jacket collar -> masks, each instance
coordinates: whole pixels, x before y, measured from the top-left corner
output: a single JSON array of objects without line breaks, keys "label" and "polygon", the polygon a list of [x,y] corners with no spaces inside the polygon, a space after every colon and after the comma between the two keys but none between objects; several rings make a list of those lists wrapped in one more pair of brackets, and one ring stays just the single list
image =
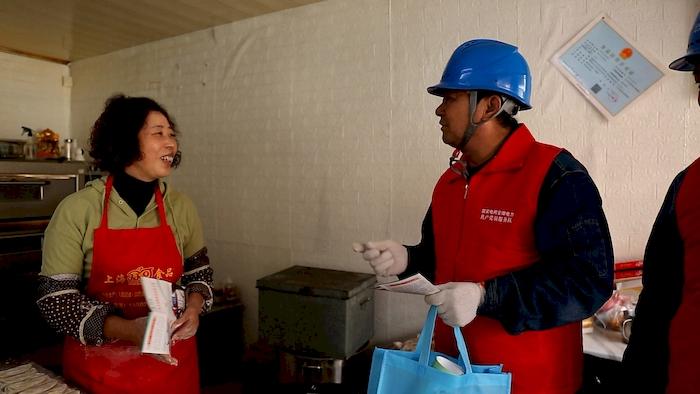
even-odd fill
[{"label": "jacket collar", "polygon": [[[137,216],[129,206],[119,203],[122,199],[118,192],[113,187],[110,197],[110,206],[115,206],[120,208],[123,212],[131,217],[137,218]],[[105,189],[107,178],[107,174],[98,179],[96,179],[86,183],[85,188],[91,188],[101,194],[101,202],[104,201]],[[164,203],[167,204],[168,196],[168,189],[167,184],[163,179],[159,179],[158,184],[162,194]],[[152,197],[141,217],[152,210],[156,208],[155,198]]]},{"label": "jacket collar", "polygon": [[[104,194],[107,178],[107,174],[101,177],[90,181],[85,184],[85,188],[91,188],[102,194]],[[166,198],[168,191],[167,182],[162,179],[158,180],[159,187],[164,198]],[[112,193],[114,194],[114,189]]]},{"label": "jacket collar", "polygon": [[[506,137],[506,139],[492,158],[487,161],[483,166],[472,173],[470,177],[476,175],[516,170],[520,168],[524,165],[528,152],[536,141],[529,130],[522,122],[515,130]],[[453,167],[458,171],[452,171],[453,173],[449,181],[452,182],[458,179],[464,179],[464,176],[458,174],[459,171],[463,171],[464,162],[460,161],[456,161]],[[460,152],[455,151],[455,154]]]},{"label": "jacket collar", "polygon": [[536,141],[529,130],[525,125],[521,123],[518,128],[509,135],[499,150],[480,172],[485,173],[491,173],[516,170],[524,166],[528,153]]}]

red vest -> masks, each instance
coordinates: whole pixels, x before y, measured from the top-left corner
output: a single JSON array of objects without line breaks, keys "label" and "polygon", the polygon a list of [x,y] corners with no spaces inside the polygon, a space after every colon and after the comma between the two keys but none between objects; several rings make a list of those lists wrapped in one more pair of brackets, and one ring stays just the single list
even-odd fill
[{"label": "red vest", "polygon": [[669,382],[667,388],[667,393],[687,393],[696,391],[700,385],[700,374],[698,370],[697,356],[700,351],[700,335],[696,332],[700,326],[700,158],[688,168],[682,183],[676,202],[676,214],[680,234],[682,239],[684,250],[682,294],[681,304],[671,322],[669,337]]},{"label": "red vest", "polygon": [[[432,215],[435,238],[436,268],[436,282],[440,284],[450,282],[482,282],[526,267],[541,259],[535,246],[534,225],[542,182],[555,157],[562,149],[536,142],[525,125],[521,125],[506,141],[494,158],[468,181],[448,168],[435,186],[432,202]],[[580,388],[582,371],[582,342],[580,322],[551,329],[510,335],[497,320],[478,315],[475,320],[462,329],[472,361],[477,364],[504,364],[504,370],[512,373],[513,381],[512,394],[539,393],[573,393]],[[452,331],[440,321],[436,323],[436,350],[456,354]]]}]

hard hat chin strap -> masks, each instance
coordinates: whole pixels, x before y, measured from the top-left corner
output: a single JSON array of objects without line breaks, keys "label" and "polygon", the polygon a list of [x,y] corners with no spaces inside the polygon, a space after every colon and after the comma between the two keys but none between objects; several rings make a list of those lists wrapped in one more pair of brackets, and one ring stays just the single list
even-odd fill
[{"label": "hard hat chin strap", "polygon": [[495,119],[501,112],[505,112],[512,116],[516,114],[519,108],[514,101],[507,97],[501,97],[501,105],[498,111],[494,115],[487,119],[483,119],[477,123],[473,123],[474,116],[478,102],[477,101],[477,91],[468,91],[470,98],[470,105],[469,124],[463,135],[462,139],[456,148],[461,151],[473,136],[479,126],[492,119]]},{"label": "hard hat chin strap", "polygon": [[461,140],[456,149],[462,151],[463,149],[474,134],[476,130],[479,125],[483,124],[483,121],[478,123],[478,124],[473,121],[477,105],[477,91],[467,91],[470,97],[469,120],[469,124],[463,135]]},{"label": "hard hat chin strap", "polygon": [[494,115],[487,119],[476,123],[472,121],[476,108],[476,95],[477,97],[476,91],[470,91],[470,123],[462,138],[460,143],[453,152],[449,160],[450,168],[453,171],[468,180],[470,176],[470,171],[467,161],[462,159],[464,156],[462,149],[466,145],[473,135],[478,127],[487,121],[496,118],[501,112],[505,112],[512,116],[518,112],[519,108],[518,104],[507,97],[502,97],[501,107],[499,109]]}]

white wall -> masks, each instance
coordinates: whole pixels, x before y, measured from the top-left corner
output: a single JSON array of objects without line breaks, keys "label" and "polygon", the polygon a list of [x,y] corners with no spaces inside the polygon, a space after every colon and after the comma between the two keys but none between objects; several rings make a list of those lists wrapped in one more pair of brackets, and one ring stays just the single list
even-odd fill
[{"label": "white wall", "polygon": [[63,84],[64,77],[69,77],[69,66],[58,64],[0,52],[0,138],[21,139],[21,125],[41,130],[49,128],[59,133],[62,139],[70,136],[69,122],[71,89]]},{"label": "white wall", "polygon": [[[420,239],[420,223],[428,205],[434,183],[447,164],[450,149],[442,144],[434,109],[439,100],[425,93],[425,87],[438,81],[447,58],[459,43],[477,37],[495,38],[518,44],[533,70],[533,109],[519,116],[542,141],[566,147],[588,167],[602,194],[618,259],[641,257],[656,212],[673,176],[700,154],[700,114],[691,75],[672,72],[612,121],[605,120],[547,60],[600,12],[606,12],[626,33],[665,64],[684,53],[689,29],[700,6],[696,0],[557,0],[331,0],[72,63],[71,125],[79,141],[84,141],[107,96],[118,91],[133,95],[148,95],[165,104],[181,127],[184,162],[171,181],[194,198],[205,225],[205,234],[218,281],[230,276],[243,292],[248,341],[257,337],[257,302],[256,279],[295,264],[366,272],[370,271],[351,250],[351,241],[390,238],[410,244]],[[425,310],[421,297],[377,293],[375,328],[377,341],[410,335],[421,325]]]}]

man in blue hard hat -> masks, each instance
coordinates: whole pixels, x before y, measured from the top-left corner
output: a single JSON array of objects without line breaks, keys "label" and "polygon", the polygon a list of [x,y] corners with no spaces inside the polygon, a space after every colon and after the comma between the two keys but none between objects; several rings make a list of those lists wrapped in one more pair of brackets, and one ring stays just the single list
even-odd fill
[{"label": "man in blue hard hat", "polygon": [[504,371],[512,373],[512,394],[541,393],[574,393],[580,388],[582,379],[582,351],[581,320],[591,316],[608,298],[612,291],[612,245],[598,190],[583,165],[564,149],[536,142],[527,127],[513,117],[520,110],[530,110],[531,74],[526,61],[515,46],[493,40],[479,39],[466,42],[457,48],[448,62],[439,83],[428,88],[429,93],[443,98],[435,113],[440,119],[443,142],[455,148],[449,167],[442,175],[434,189],[432,201],[424,220],[420,244],[407,247],[393,240],[371,241],[355,248],[380,276],[407,275],[420,272],[438,285],[440,292],[425,297],[427,304],[437,305],[442,321],[436,327],[436,350],[456,354],[451,326],[461,326],[474,364],[503,364]]},{"label": "man in blue hard hat", "polygon": [[[679,173],[671,184],[653,227],[644,255],[643,287],[636,309],[629,343],[623,358],[623,370],[635,378],[624,383],[628,388],[637,387],[644,393],[700,393],[700,369],[698,359],[700,352],[700,335],[697,331],[700,327],[700,159],[696,159],[689,167]],[[669,66],[673,70],[693,72],[695,83],[700,83],[700,14],[698,14],[691,32],[686,55],[672,62]],[[700,106],[700,91],[697,99]]]}]

